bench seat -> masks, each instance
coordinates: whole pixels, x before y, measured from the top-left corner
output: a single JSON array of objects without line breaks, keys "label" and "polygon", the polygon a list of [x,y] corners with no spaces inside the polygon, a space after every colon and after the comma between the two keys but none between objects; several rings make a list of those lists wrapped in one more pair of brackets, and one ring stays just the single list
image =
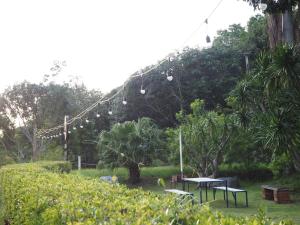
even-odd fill
[{"label": "bench seat", "polygon": [[235,202],[235,207],[237,207],[237,193],[242,192],[246,193],[245,194],[246,202],[246,207],[248,207],[248,198],[247,191],[242,189],[233,188],[224,186],[220,186],[216,187],[213,187],[213,191],[214,201],[215,199],[216,191],[218,190],[222,190],[224,193],[224,200],[225,198],[225,193],[227,188],[227,191],[232,192],[233,197]]},{"label": "bench seat", "polygon": [[[246,191],[242,189],[238,189],[229,187],[227,187],[227,190],[231,192],[246,192]],[[224,186],[221,186],[217,187],[213,187],[213,189],[216,189],[225,191],[226,189],[226,187]]]},{"label": "bench seat", "polygon": [[193,193],[180,190],[176,189],[165,189],[165,192],[173,193],[178,195],[185,196],[190,196],[192,199],[192,204],[194,204],[194,196],[193,198],[194,194]]}]

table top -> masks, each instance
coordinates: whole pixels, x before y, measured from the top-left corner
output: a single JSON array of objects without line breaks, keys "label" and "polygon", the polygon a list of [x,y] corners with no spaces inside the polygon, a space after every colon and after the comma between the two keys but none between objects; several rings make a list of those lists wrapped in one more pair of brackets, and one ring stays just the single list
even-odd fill
[{"label": "table top", "polygon": [[201,183],[216,182],[224,182],[224,180],[211,178],[207,177],[201,177],[197,178],[184,178],[181,180],[186,181]]}]

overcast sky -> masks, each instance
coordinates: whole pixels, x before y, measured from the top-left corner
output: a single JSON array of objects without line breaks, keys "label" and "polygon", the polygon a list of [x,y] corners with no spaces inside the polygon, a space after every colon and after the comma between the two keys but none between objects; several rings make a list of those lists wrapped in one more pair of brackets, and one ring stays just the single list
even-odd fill
[{"label": "overcast sky", "polygon": [[[0,92],[8,86],[26,79],[31,82],[41,82],[44,74],[48,73],[55,60],[66,61],[67,65],[58,79],[68,81],[71,76],[77,76],[89,88],[94,88],[106,92],[123,83],[129,75],[145,66],[155,63],[177,49],[182,49],[185,41],[205,19],[216,6],[220,0],[25,0],[0,0]],[[184,46],[206,46],[205,39],[206,35],[214,36],[217,30],[226,29],[230,24],[239,23],[245,26],[249,18],[257,13],[246,3],[241,0],[224,0],[210,19],[208,27],[202,26]]]}]

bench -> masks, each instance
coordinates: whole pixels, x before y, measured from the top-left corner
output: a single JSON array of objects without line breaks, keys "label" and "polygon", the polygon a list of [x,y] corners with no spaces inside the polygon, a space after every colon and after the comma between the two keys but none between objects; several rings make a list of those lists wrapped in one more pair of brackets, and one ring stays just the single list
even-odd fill
[{"label": "bench", "polygon": [[[245,190],[239,189],[228,187],[227,186],[227,191],[232,192],[233,198],[234,198],[235,206],[236,208],[237,206],[237,193],[242,192],[246,193],[245,194],[246,203],[246,207],[248,207],[248,198],[247,191]],[[223,190],[224,195],[224,199],[225,201],[225,197],[226,187],[224,186],[220,186],[216,187],[213,187],[213,196],[215,201],[215,199],[216,191],[219,190]]]},{"label": "bench", "polygon": [[194,204],[194,195],[193,193],[180,190],[176,189],[165,189],[165,192],[173,193],[178,195],[181,196],[185,197],[186,196],[190,197],[192,200],[192,204]]},{"label": "bench", "polygon": [[290,203],[291,201],[289,195],[289,190],[288,188],[271,186],[269,185],[263,185],[261,186],[262,190],[262,197],[267,200],[273,200],[278,203]]}]

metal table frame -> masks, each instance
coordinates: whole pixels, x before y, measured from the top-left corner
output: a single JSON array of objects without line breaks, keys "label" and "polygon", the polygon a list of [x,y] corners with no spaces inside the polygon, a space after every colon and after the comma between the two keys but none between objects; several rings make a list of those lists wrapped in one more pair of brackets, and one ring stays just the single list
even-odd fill
[{"label": "metal table frame", "polygon": [[185,183],[187,183],[188,187],[188,192],[189,190],[189,183],[191,182],[198,183],[199,185],[199,193],[200,197],[199,201],[201,205],[202,203],[202,184],[205,184],[206,202],[208,200],[208,196],[207,194],[208,184],[211,183],[215,182],[219,182],[223,184],[224,184],[225,188],[225,199],[227,208],[229,207],[228,194],[228,189],[227,180],[217,179],[206,177],[201,177],[197,178],[182,178],[182,182],[183,190],[185,190]]}]

